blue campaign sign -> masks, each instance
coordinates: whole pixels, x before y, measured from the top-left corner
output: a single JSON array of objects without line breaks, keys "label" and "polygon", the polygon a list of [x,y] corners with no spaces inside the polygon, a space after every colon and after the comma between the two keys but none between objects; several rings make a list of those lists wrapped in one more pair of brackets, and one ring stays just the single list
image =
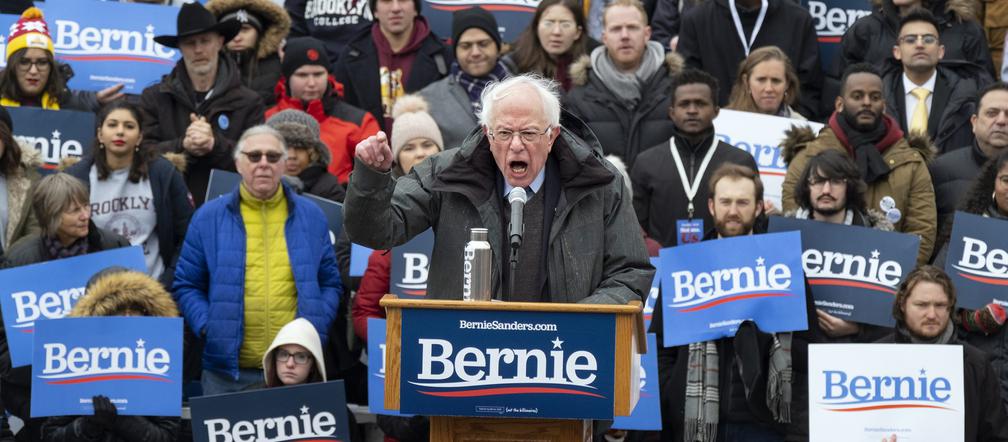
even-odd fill
[{"label": "blue campaign sign", "polygon": [[385,377],[386,319],[377,318],[368,318],[368,326],[368,397],[369,411],[374,414],[378,414],[398,416],[408,416],[396,410],[389,410],[384,407]]},{"label": "blue campaign sign", "polygon": [[649,328],[653,314],[654,309],[660,289],[661,275],[662,274],[660,265],[661,261],[658,257],[653,257],[649,259],[656,271],[652,282],[648,297],[643,308],[643,316],[645,324],[645,331]]},{"label": "blue campaign sign", "polygon": [[462,9],[478,6],[492,13],[497,22],[502,41],[509,42],[516,41],[531,21],[534,13],[539,2],[526,0],[423,0],[422,11],[435,35],[447,40],[451,38],[451,21],[453,12]]},{"label": "blue campaign sign", "polygon": [[54,111],[31,107],[7,107],[14,125],[14,137],[21,145],[31,147],[37,150],[41,156],[43,169],[56,170],[63,158],[85,156],[90,152],[92,141],[95,137],[95,117],[93,113],[67,110]]},{"label": "blue campaign sign", "polygon": [[32,343],[34,332],[38,324],[46,320],[62,318],[68,313],[84,293],[86,282],[97,272],[111,266],[120,266],[146,273],[146,268],[141,246],[133,246],[13,268],[0,271],[0,303],[12,365],[16,367],[32,364]]},{"label": "blue campaign sign", "polygon": [[71,65],[75,74],[68,84],[69,88],[96,91],[120,83],[124,85],[123,92],[138,94],[146,87],[160,81],[162,76],[170,72],[181,57],[179,50],[162,46],[153,41],[155,35],[176,34],[176,17],[179,9],[165,6],[122,2],[108,2],[73,0],[46,0],[45,5],[45,15],[58,59]]},{"label": "blue campaign sign", "polygon": [[351,246],[351,252],[349,274],[350,277],[363,277],[368,265],[368,260],[373,250],[358,244],[352,243]]},{"label": "blue campaign sign", "polygon": [[821,65],[824,71],[829,72],[833,69],[835,58],[839,56],[841,38],[856,20],[871,13],[871,4],[863,0],[802,0],[801,4],[808,10],[813,19],[820,51]]},{"label": "blue campaign sign", "polygon": [[662,272],[664,343],[667,347],[733,336],[742,322],[751,319],[765,332],[776,332],[806,330],[807,324],[804,279],[801,260],[801,241],[799,232],[787,232],[744,236],[702,242],[662,249],[660,253]]},{"label": "blue campaign sign", "polygon": [[615,317],[607,314],[507,311],[404,309],[402,313],[400,412],[417,414],[465,416],[579,419],[611,419],[614,401],[615,339]]},{"label": "blue campaign sign", "polygon": [[648,350],[646,354],[641,355],[641,374],[639,399],[630,416],[615,416],[612,428],[630,430],[643,430],[654,431],[661,430],[661,420],[660,389],[658,371],[656,334],[647,334]]},{"label": "blue campaign sign", "polygon": [[392,248],[390,275],[390,292],[400,298],[413,299],[425,299],[427,292],[427,282],[434,239],[433,231],[428,229],[401,246]]},{"label": "blue campaign sign", "polygon": [[803,267],[817,308],[842,319],[890,327],[896,325],[892,316],[892,307],[898,287],[905,277],[915,266],[920,239],[915,235],[893,232],[886,232],[864,227],[776,217],[770,217],[769,232],[801,231],[803,251]]},{"label": "blue campaign sign", "polygon": [[323,383],[304,384],[295,386],[271,388],[231,394],[198,397],[191,400],[194,442],[269,441],[338,442],[350,440],[344,384],[342,380]]},{"label": "blue campaign sign", "polygon": [[[19,20],[20,16],[15,14],[0,14],[0,36],[4,37],[0,41],[0,53],[6,54],[6,38],[9,34],[9,30],[12,24],[13,25]],[[0,59],[0,68],[6,67],[6,57],[1,57],[4,59]]]},{"label": "blue campaign sign", "polygon": [[990,303],[995,302],[1004,306],[1008,304],[1008,293],[1004,290],[1008,283],[1008,238],[1004,233],[1008,227],[1008,223],[1002,220],[960,212],[956,212],[945,263],[945,269],[955,285],[957,296],[957,306],[972,309],[981,308]]},{"label": "blue campaign sign", "polygon": [[142,317],[79,317],[40,322],[36,327],[32,370],[31,417],[93,414],[92,396],[105,395],[115,404],[120,415],[181,416],[182,333],[183,322],[181,318]]}]

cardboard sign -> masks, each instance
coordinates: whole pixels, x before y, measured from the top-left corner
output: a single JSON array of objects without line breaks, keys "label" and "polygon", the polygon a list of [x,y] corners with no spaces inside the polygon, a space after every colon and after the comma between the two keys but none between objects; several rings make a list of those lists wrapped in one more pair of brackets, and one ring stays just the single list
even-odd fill
[{"label": "cardboard sign", "polygon": [[427,282],[434,241],[434,235],[432,230],[428,229],[404,244],[392,249],[390,275],[390,292],[401,298],[414,299],[422,299],[426,297],[427,291]]},{"label": "cardboard sign", "polygon": [[367,351],[368,357],[368,401],[369,411],[374,414],[378,414],[398,416],[409,416],[398,411],[386,409],[384,405],[386,345],[386,320],[379,318],[368,318],[368,347]]},{"label": "cardboard sign", "polygon": [[958,345],[894,344],[811,344],[809,348],[809,424],[811,441],[879,441],[896,434],[898,441],[962,441],[965,433],[963,366],[963,347]]},{"label": "cardboard sign", "polygon": [[90,153],[92,141],[95,136],[95,117],[93,113],[67,110],[55,111],[32,107],[5,107],[11,116],[14,127],[14,137],[22,145],[36,149],[41,156],[43,169],[56,171],[62,159],[70,157],[80,158]]},{"label": "cardboard sign", "polygon": [[181,416],[182,370],[182,346],[183,322],[181,318],[143,317],[80,317],[38,322],[35,333],[32,370],[31,417],[93,414],[92,396],[105,395],[115,404],[120,415]]},{"label": "cardboard sign", "polygon": [[751,318],[763,332],[776,332],[804,330],[808,327],[801,255],[800,235],[798,231],[734,237],[662,249],[660,253],[662,274],[664,346],[669,347],[733,336],[742,322]]},{"label": "cardboard sign", "polygon": [[191,402],[193,435],[196,442],[272,441],[300,441],[325,442],[350,441],[344,385],[342,380],[265,389],[246,392],[193,398]]},{"label": "cardboard sign", "polygon": [[462,416],[578,419],[611,419],[614,401],[615,319],[612,315],[555,312],[403,309],[400,395],[400,410],[405,413]]},{"label": "cardboard sign", "polygon": [[615,416],[612,428],[631,430],[643,430],[656,431],[661,430],[661,416],[660,389],[658,373],[656,334],[647,334],[648,352],[641,356],[641,374],[639,399],[630,416]]},{"label": "cardboard sign", "polygon": [[806,126],[817,132],[822,128],[823,124],[794,120],[789,118],[746,112],[721,109],[714,123],[717,136],[720,140],[750,153],[755,160],[759,170],[760,177],[764,185],[764,198],[772,201],[777,207],[781,207],[781,190],[787,170],[782,155],[780,144],[784,138],[784,132],[794,126]]},{"label": "cardboard sign", "polygon": [[1004,290],[1008,283],[1008,238],[1004,232],[1008,225],[1007,221],[957,211],[954,216],[954,223],[948,246],[945,264],[945,269],[957,289],[957,306],[972,309],[979,309],[992,302],[1008,307],[1008,291]]},{"label": "cardboard sign", "polygon": [[773,216],[769,220],[769,232],[801,231],[803,251],[802,256],[804,270],[817,308],[841,319],[889,327],[893,327],[892,307],[898,287],[905,277],[916,265],[916,257],[920,241],[919,236],[895,232],[885,232],[869,228]]},{"label": "cardboard sign", "polygon": [[84,293],[86,283],[95,273],[111,266],[120,266],[146,273],[146,268],[141,246],[133,246],[7,269],[0,271],[0,302],[12,366],[17,367],[32,364],[32,339],[37,325],[47,320],[61,318],[68,314]]}]

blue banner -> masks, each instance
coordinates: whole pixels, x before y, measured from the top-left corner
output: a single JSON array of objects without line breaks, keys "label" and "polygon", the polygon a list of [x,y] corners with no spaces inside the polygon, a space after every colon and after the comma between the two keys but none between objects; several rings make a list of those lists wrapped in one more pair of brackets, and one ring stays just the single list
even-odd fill
[{"label": "blue banner", "polygon": [[364,274],[368,266],[368,260],[373,250],[369,248],[353,243],[351,245],[351,252],[349,274],[350,277],[362,277]]},{"label": "blue banner", "polygon": [[840,56],[840,42],[842,37],[856,20],[871,13],[871,4],[864,0],[802,0],[801,5],[807,8],[813,19],[818,41],[822,68],[826,72],[831,72],[836,58]]},{"label": "blue banner", "polygon": [[648,350],[646,354],[641,355],[641,374],[639,399],[630,416],[615,416],[612,428],[630,430],[643,430],[654,431],[661,430],[661,413],[659,375],[658,375],[656,335],[649,333],[647,336]]},{"label": "blue banner", "polygon": [[74,157],[80,158],[90,153],[95,134],[95,114],[88,112],[65,110],[55,111],[32,107],[5,107],[11,116],[14,127],[14,137],[21,145],[36,149],[41,156],[43,169],[56,170],[63,158]]},{"label": "blue banner", "polygon": [[125,93],[139,94],[148,86],[160,82],[162,76],[169,73],[181,56],[180,50],[161,46],[153,41],[155,35],[176,34],[176,20],[178,8],[149,4],[76,0],[46,0],[45,5],[45,14],[56,53],[56,58],[71,65],[75,74],[68,84],[71,89],[97,91],[116,84],[123,84]]},{"label": "blue banner", "polygon": [[15,24],[19,20],[20,16],[15,14],[0,14],[0,34],[3,38],[0,41],[0,53],[4,54],[4,56],[0,58],[0,68],[6,67],[6,42],[11,26]]},{"label": "blue banner", "polygon": [[801,231],[803,251],[803,267],[817,308],[841,319],[889,327],[893,327],[892,307],[898,287],[907,273],[914,269],[920,240],[917,235],[883,231],[863,227],[778,217],[770,217],[769,232]]},{"label": "blue banner", "polygon": [[13,268],[0,271],[0,303],[12,365],[16,367],[32,364],[32,342],[34,332],[38,324],[47,320],[61,318],[68,314],[83,294],[87,281],[97,272],[111,266],[121,266],[146,273],[146,268],[141,246],[133,246]]},{"label": "blue banner", "polygon": [[181,318],[141,317],[81,317],[39,322],[36,328],[33,354],[31,404],[31,417],[93,414],[92,396],[105,395],[115,404],[120,415],[163,416],[181,416],[182,333],[183,322]]},{"label": "blue banner", "polygon": [[424,17],[426,17],[433,33],[444,40],[450,40],[452,35],[451,30],[451,21],[453,12],[462,9],[478,6],[492,13],[497,21],[499,31],[504,42],[515,42],[531,21],[539,1],[519,0],[423,0],[422,11]]},{"label": "blue banner", "polygon": [[392,249],[390,272],[390,292],[400,298],[415,299],[424,299],[427,294],[427,282],[434,241],[433,230],[429,229],[402,245]]},{"label": "blue banner", "polygon": [[198,397],[191,400],[193,440],[197,442],[274,441],[333,442],[350,440],[343,380],[273,388],[230,394]]},{"label": "blue banner", "polygon": [[643,315],[646,331],[650,326],[654,309],[660,289],[661,276],[662,272],[660,266],[661,262],[660,258],[652,257],[650,261],[655,270],[655,274],[652,281],[651,287],[643,308]]},{"label": "blue banner", "polygon": [[564,313],[556,312],[404,309],[402,313],[400,408],[403,413],[461,416],[581,419],[611,419],[614,401],[615,317],[610,314]]},{"label": "blue banner", "polygon": [[733,336],[742,322],[749,319],[755,321],[760,330],[767,332],[807,330],[807,319],[803,273],[801,259],[801,240],[798,232],[741,236],[708,241],[662,249],[660,253],[662,273],[664,346],[669,347]]},{"label": "blue banner", "polygon": [[369,411],[374,414],[378,414],[398,416],[408,416],[396,410],[389,410],[384,407],[385,379],[386,320],[381,318],[368,318],[368,350],[368,397]]},{"label": "blue banner", "polygon": [[1008,307],[1008,294],[1005,289],[1008,283],[1008,238],[1005,234],[1008,224],[1003,220],[970,214],[957,211],[954,216],[954,222],[945,262],[945,269],[955,285],[957,296],[957,306],[970,309],[979,309],[992,302]]}]

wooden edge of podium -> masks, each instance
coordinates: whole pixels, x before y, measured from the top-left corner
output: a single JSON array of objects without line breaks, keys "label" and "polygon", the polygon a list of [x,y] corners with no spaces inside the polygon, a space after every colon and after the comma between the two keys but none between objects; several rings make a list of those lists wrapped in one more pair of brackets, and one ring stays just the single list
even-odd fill
[{"label": "wooden edge of podium", "polygon": [[521,418],[493,419],[474,417],[430,416],[430,441],[519,441],[538,440],[561,441],[592,441],[592,420],[530,419]]},{"label": "wooden edge of podium", "polygon": [[398,410],[400,407],[400,371],[401,367],[398,362],[393,363],[390,359],[395,355],[397,358],[401,351],[401,325],[402,319],[401,310],[397,308],[391,308],[386,311],[386,325],[385,377],[384,408],[390,410]]}]

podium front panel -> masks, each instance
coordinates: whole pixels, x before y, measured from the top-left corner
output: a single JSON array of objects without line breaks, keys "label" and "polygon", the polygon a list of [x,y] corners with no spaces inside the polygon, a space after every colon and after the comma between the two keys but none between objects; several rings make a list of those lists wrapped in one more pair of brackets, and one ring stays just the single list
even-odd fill
[{"label": "podium front panel", "polygon": [[400,411],[404,413],[431,415],[568,419],[609,419],[613,418],[615,357],[615,318],[612,314],[549,312],[436,309],[403,309],[402,314]]}]

